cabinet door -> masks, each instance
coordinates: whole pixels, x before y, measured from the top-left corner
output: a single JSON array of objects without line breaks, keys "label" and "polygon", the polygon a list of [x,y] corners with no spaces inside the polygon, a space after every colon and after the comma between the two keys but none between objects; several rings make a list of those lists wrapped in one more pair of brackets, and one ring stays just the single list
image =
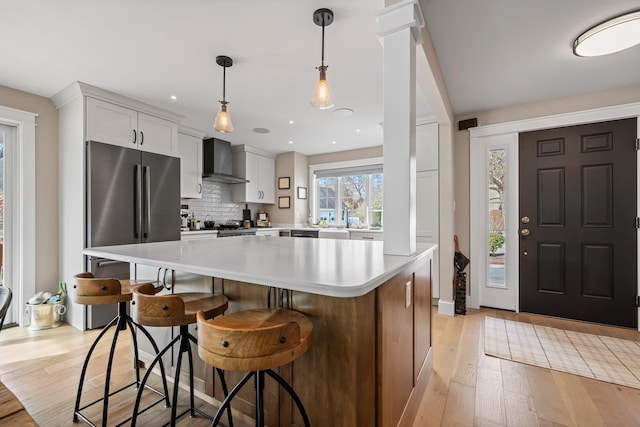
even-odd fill
[{"label": "cabinet door", "polygon": [[96,99],[88,97],[87,101],[86,122],[87,140],[100,142],[130,148],[137,148],[138,137],[136,132],[137,126],[137,112],[133,110],[114,104]]},{"label": "cabinet door", "polygon": [[178,151],[181,162],[180,168],[180,180],[181,198],[202,198],[202,140],[196,137],[190,135],[178,133]]},{"label": "cabinet door", "polygon": [[[416,173],[416,236],[418,242],[435,243],[439,242],[438,184],[438,170],[422,172]],[[433,298],[439,298],[439,261],[438,249],[434,252],[433,271],[433,289]]]},{"label": "cabinet door", "polygon": [[261,193],[261,203],[266,203],[275,204],[275,160],[271,158],[262,156],[257,156],[259,159],[259,166],[258,170],[259,176],[258,180]]},{"label": "cabinet door", "polygon": [[178,152],[177,144],[178,136],[177,125],[169,121],[142,113],[138,113],[138,141],[140,150],[160,154],[178,157]]},{"label": "cabinet door", "polygon": [[428,124],[416,126],[416,171],[437,170],[438,168],[438,155],[439,134],[438,123],[430,123]]},{"label": "cabinet door", "polygon": [[262,198],[262,194],[259,185],[259,158],[262,157],[252,153],[246,152],[238,152],[233,154],[233,171],[234,175],[247,179],[249,182],[245,184],[238,184],[232,185],[232,197],[234,202],[239,203],[263,203]]}]

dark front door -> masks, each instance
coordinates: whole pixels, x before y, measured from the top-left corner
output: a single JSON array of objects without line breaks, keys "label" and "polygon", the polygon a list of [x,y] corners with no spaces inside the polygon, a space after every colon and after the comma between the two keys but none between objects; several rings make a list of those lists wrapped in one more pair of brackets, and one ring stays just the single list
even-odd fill
[{"label": "dark front door", "polygon": [[637,328],[637,311],[635,301],[637,286],[637,235],[635,226],[637,199],[635,140],[637,132],[636,118],[523,133],[519,137],[520,263],[519,307],[521,311]]}]

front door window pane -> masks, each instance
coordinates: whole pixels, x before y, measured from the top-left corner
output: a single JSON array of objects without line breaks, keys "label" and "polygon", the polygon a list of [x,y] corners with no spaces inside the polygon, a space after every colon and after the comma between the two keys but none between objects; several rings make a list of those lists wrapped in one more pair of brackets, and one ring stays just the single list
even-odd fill
[{"label": "front door window pane", "polygon": [[503,148],[490,148],[488,154],[488,244],[489,246],[488,251],[489,255],[488,260],[488,284],[492,286],[505,287],[505,266],[504,262],[505,254],[505,190],[505,170],[506,150]]}]

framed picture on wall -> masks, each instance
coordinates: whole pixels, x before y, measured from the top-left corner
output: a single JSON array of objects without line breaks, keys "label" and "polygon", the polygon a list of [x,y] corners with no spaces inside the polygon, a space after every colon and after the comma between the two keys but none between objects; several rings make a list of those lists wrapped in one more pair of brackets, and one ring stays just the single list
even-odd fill
[{"label": "framed picture on wall", "polygon": [[290,177],[281,177],[279,178],[278,179],[278,189],[290,189]]},{"label": "framed picture on wall", "polygon": [[300,199],[307,199],[307,188],[305,187],[297,187],[297,198]]},{"label": "framed picture on wall", "polygon": [[278,197],[278,207],[281,209],[287,209],[291,207],[290,204],[290,197],[288,196],[281,196],[283,197]]}]

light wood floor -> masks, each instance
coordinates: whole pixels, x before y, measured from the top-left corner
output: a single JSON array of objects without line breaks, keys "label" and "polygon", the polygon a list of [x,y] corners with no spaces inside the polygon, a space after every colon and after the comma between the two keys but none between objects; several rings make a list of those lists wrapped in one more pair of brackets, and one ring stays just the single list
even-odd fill
[{"label": "light wood floor", "polygon": [[[573,375],[485,356],[483,352],[484,316],[490,316],[640,341],[640,333],[632,330],[487,309],[468,311],[466,316],[447,317],[435,314],[433,319],[434,349],[434,370],[413,427],[447,426],[640,426],[640,390],[615,385]],[[12,328],[0,332],[0,379],[18,398],[40,426],[72,426],[71,418],[81,362],[97,331],[83,333],[63,324],[60,328],[43,331],[31,331],[26,328]],[[167,420],[168,410],[161,404],[144,417],[140,425],[157,426]],[[111,404],[114,424],[118,417],[126,417],[131,395],[126,392]],[[90,370],[87,394],[100,393],[101,368]],[[127,335],[118,349],[118,366],[131,366]],[[200,417],[184,417],[178,425],[185,426],[209,425],[208,421]],[[210,414],[216,410],[209,402],[198,399],[198,406]],[[103,361],[109,351],[105,345],[97,349]],[[120,382],[127,379],[126,375],[114,378]],[[182,407],[187,393],[183,393]]]},{"label": "light wood floor", "polygon": [[434,349],[434,369],[413,427],[440,426],[601,426],[640,426],[640,390],[616,385],[578,376],[486,356],[483,351],[484,317],[488,316],[538,324],[558,328],[640,341],[640,333],[632,330],[538,316],[487,309],[468,310],[466,316],[451,317],[435,315],[433,321]]}]

